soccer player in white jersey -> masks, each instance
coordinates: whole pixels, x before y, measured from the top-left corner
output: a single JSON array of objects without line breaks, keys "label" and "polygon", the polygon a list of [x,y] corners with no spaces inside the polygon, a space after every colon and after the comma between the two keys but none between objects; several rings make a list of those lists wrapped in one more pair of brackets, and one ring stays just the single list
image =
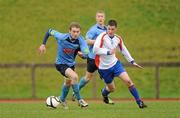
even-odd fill
[{"label": "soccer player in white jersey", "polygon": [[129,62],[133,65],[139,68],[143,68],[141,66],[137,64],[131,56],[124,44],[122,38],[119,36],[115,34],[115,33],[117,29],[117,22],[114,20],[110,20],[108,21],[107,32],[104,32],[99,35],[96,40],[93,48],[93,52],[96,54],[95,61],[97,68],[98,66],[98,71],[100,75],[100,76],[104,81],[106,85],[102,90],[103,101],[108,104],[114,104],[114,102],[110,99],[108,95],[115,90],[114,77],[116,77],[120,78],[125,82],[129,89],[129,90],[134,97],[139,107],[140,108],[144,108],[148,106],[146,105],[145,105],[140,97],[136,88],[134,85],[134,84],[128,75],[120,61],[116,58],[115,54],[116,48],[120,47],[119,48],[121,52],[128,62]]}]

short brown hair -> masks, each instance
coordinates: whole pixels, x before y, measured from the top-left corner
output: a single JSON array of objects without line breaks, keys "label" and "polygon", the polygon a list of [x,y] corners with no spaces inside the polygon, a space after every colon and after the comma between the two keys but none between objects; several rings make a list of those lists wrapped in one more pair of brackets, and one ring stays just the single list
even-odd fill
[{"label": "short brown hair", "polygon": [[103,10],[99,10],[95,13],[97,14],[98,13],[103,13],[105,16],[105,12]]},{"label": "short brown hair", "polygon": [[113,26],[117,27],[117,23],[116,20],[112,20],[114,19],[110,20],[109,19],[108,24],[109,26]]},{"label": "short brown hair", "polygon": [[77,22],[71,22],[70,27],[69,25],[69,29],[70,31],[73,27],[81,29],[81,27],[79,23]]}]

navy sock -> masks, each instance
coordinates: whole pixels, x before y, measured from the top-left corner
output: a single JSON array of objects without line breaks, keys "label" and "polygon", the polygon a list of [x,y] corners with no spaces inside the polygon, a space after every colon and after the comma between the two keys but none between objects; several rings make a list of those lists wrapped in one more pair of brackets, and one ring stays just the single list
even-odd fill
[{"label": "navy sock", "polygon": [[132,86],[131,87],[130,85],[129,90],[134,97],[137,103],[138,103],[142,100],[141,99],[139,95],[137,90],[134,85]]},{"label": "navy sock", "polygon": [[61,91],[62,91],[60,98],[62,102],[65,102],[65,100],[69,91],[69,88],[71,87],[64,85],[63,86]]},{"label": "navy sock", "polygon": [[85,77],[82,77],[79,83],[79,90],[85,86],[89,81],[86,80]]},{"label": "navy sock", "polygon": [[102,89],[102,95],[105,97],[107,97],[110,92],[106,89],[106,87]]},{"label": "navy sock", "polygon": [[72,84],[73,91],[78,101],[79,100],[81,99],[80,91],[79,93],[79,88],[78,84],[74,84],[73,86]]}]

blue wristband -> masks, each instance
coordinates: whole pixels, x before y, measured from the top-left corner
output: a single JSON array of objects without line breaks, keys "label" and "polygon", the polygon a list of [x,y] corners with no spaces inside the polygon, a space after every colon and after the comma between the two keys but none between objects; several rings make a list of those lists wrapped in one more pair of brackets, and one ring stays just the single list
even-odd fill
[{"label": "blue wristband", "polygon": [[135,63],[134,59],[133,61],[129,62],[132,64]]},{"label": "blue wristband", "polygon": [[110,51],[107,51],[107,55],[111,55]]}]

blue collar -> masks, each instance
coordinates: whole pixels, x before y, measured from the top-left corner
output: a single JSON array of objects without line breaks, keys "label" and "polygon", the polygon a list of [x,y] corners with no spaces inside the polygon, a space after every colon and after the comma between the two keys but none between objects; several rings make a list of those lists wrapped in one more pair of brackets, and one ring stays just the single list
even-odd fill
[{"label": "blue collar", "polygon": [[112,39],[115,37],[113,36],[108,36]]},{"label": "blue collar", "polygon": [[[72,38],[71,34],[69,32],[69,39],[73,42],[75,42],[76,39]],[[77,37],[77,39],[78,39],[78,38]]]},{"label": "blue collar", "polygon": [[102,26],[97,23],[96,25],[98,29],[105,30],[107,30],[106,26]]}]

